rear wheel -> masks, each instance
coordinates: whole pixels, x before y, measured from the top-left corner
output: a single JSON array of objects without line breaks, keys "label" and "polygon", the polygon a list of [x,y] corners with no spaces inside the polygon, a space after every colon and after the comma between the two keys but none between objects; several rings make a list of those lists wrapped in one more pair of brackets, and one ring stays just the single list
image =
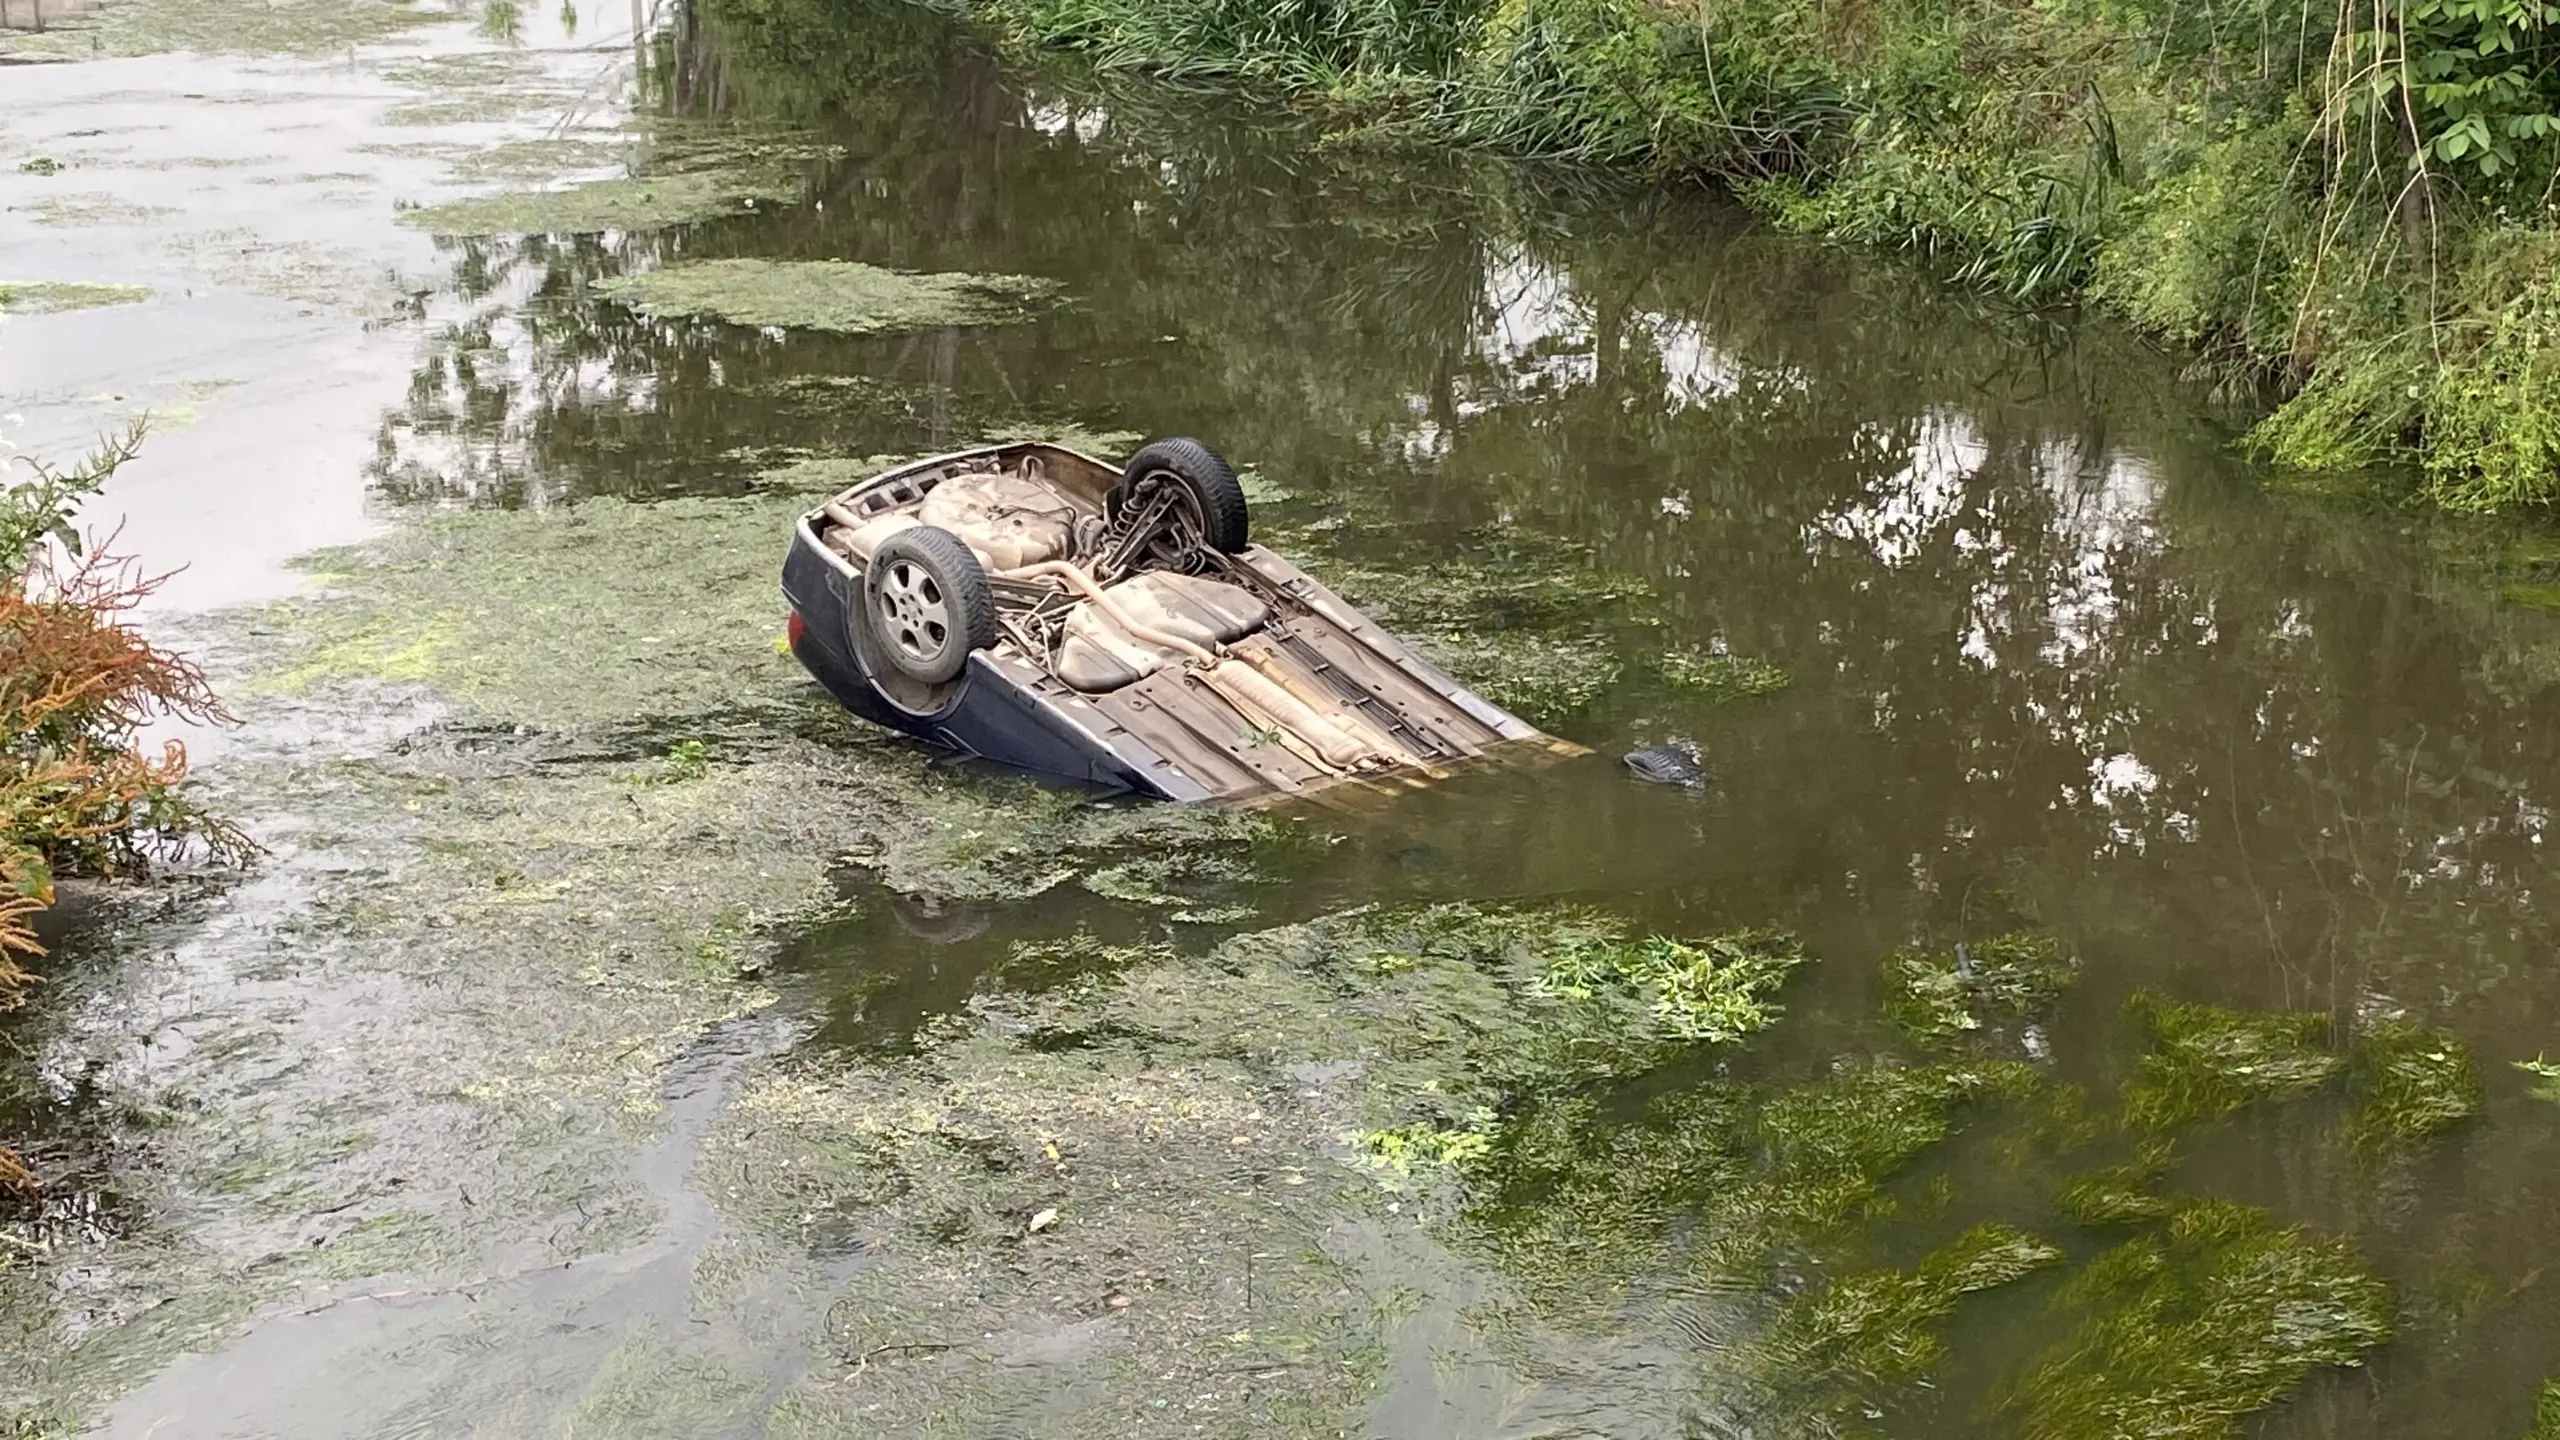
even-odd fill
[{"label": "rear wheel", "polygon": [[916,526],[893,534],[879,545],[866,570],[858,624],[868,628],[872,653],[908,680],[935,687],[958,678],[966,668],[969,652],[993,646],[997,637],[993,597],[982,566],[967,545],[954,533],[935,526]]},{"label": "rear wheel", "polygon": [[1107,511],[1114,525],[1150,523],[1153,530],[1142,552],[1161,564],[1178,564],[1202,547],[1233,554],[1250,545],[1247,506],[1241,485],[1227,460],[1195,439],[1173,438],[1150,443],[1133,456],[1107,497]]}]

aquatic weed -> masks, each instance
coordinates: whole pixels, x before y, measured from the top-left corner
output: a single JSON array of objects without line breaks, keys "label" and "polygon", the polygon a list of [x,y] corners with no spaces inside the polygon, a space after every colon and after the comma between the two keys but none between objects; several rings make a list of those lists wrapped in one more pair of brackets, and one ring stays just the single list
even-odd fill
[{"label": "aquatic weed", "polygon": [[2409,1144],[2421,1141],[2478,1113],[2484,1097],[2468,1048],[2452,1036],[2403,1020],[2390,1020],[2376,1026],[2359,1040],[2350,1067],[2350,1084],[2357,1108],[2350,1128],[2357,1142],[2368,1146]]},{"label": "aquatic weed", "polygon": [[2560,1377],[2544,1381],[2537,1395],[2532,1426],[2522,1440],[2560,1440]]},{"label": "aquatic weed", "polygon": [[1992,1026],[2024,1020],[2050,1004],[2077,978],[2077,964],[2051,935],[2017,931],[1936,953],[1907,948],[1891,952],[1884,961],[1886,1013],[1894,1022],[1923,1044],[1941,1045]]},{"label": "aquatic weed", "polygon": [[2162,1172],[2159,1165],[2138,1163],[2104,1169],[2078,1176],[2067,1182],[2054,1198],[2057,1210],[2077,1224],[2094,1228],[2147,1223],[2167,1218],[2181,1208],[2184,1201],[2159,1194],[2155,1188]]},{"label": "aquatic weed", "polygon": [[1649,1008],[1664,1033],[1686,1040],[1728,1044],[1770,1026],[1781,1011],[1767,996],[1810,957],[1795,936],[1782,932],[1745,930],[1690,943],[1657,936],[1635,943],[1593,941],[1577,945],[1553,960],[1529,985],[1530,994],[1592,1002],[1614,993],[1625,993]]},{"label": "aquatic weed", "polygon": [[993,274],[901,272],[855,262],[729,259],[682,262],[598,283],[595,291],[651,316],[712,318],[732,324],[866,334],[961,325],[988,325],[1018,322],[1060,293],[1056,282],[1031,277]]},{"label": "aquatic weed", "polygon": [[1939,1328],[1967,1295],[2006,1285],[2062,1262],[2063,1252],[2051,1243],[2008,1225],[1990,1222],[1976,1226],[1907,1269],[1887,1269],[1841,1274],[1818,1291],[1790,1302],[1751,1349],[1747,1367],[1776,1398],[1775,1408],[1798,1416],[1873,1406],[1879,1390],[1923,1380],[1946,1356]]},{"label": "aquatic weed", "polygon": [[2389,1289],[2341,1242],[2278,1226],[2260,1210],[2223,1201],[2198,1200],[2180,1207],[2157,1232],[2132,1238],[2092,1260],[2065,1288],[2058,1309],[2072,1328],[2017,1386],[2006,1403],[2027,1440],[2086,1440],[2089,1436],[2139,1434],[2165,1440],[2220,1440],[2240,1433],[2240,1420],[2286,1394],[2316,1367],[2358,1365],[2365,1351],[2390,1339],[2393,1307]]},{"label": "aquatic weed", "polygon": [[677,741],[665,754],[655,779],[661,783],[680,783],[701,779],[708,771],[708,746],[698,738]]},{"label": "aquatic weed", "polygon": [[2215,1006],[2137,997],[2130,1007],[2142,1018],[2153,1047],[2124,1093],[2125,1122],[2138,1129],[2168,1130],[2213,1120],[2255,1101],[2295,1097],[2323,1086],[2343,1070],[2347,1061],[2327,1048],[2332,1026],[2326,1017],[2312,1014],[2239,1012]]},{"label": "aquatic weed", "polygon": [[1353,1132],[1347,1139],[1363,1163],[1402,1180],[1439,1171],[1462,1169],[1490,1154],[1497,1117],[1490,1108],[1477,1107],[1459,1124],[1446,1126],[1428,1121]]},{"label": "aquatic weed", "polygon": [[2560,1105],[2560,1063],[2550,1062],[2538,1055],[2533,1061],[2511,1061],[2515,1069],[2536,1077],[2536,1083],[2529,1088],[2528,1093],[2539,1099]]},{"label": "aquatic weed", "polygon": [[0,312],[35,314],[138,303],[149,300],[153,293],[147,286],[77,282],[21,282],[0,282]]},{"label": "aquatic weed", "polygon": [[1787,688],[1793,680],[1787,671],[1765,661],[1731,654],[1721,650],[1671,649],[1659,654],[1654,662],[1663,680],[1675,688],[1723,699],[1766,696]]}]

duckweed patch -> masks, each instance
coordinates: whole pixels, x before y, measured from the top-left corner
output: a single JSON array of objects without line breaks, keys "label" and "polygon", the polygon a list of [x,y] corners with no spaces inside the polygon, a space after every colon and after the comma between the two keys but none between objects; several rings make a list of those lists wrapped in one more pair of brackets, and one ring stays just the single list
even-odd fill
[{"label": "duckweed patch", "polygon": [[2123,1097],[2125,1122],[2138,1129],[2165,1131],[2213,1120],[2254,1102],[2301,1096],[2329,1082],[2345,1068],[2346,1060],[2328,1048],[2332,1028],[2326,1016],[2304,1014],[2239,1012],[2209,1005],[2140,998],[2133,1002],[2153,1046]]},{"label": "duckweed patch", "polygon": [[761,497],[739,501],[677,500],[652,506],[605,499],[552,510],[470,511],[427,517],[357,550],[324,552],[307,560],[325,588],[277,608],[276,655],[262,686],[294,695],[328,682],[382,680],[431,684],[480,720],[550,729],[615,724],[779,702],[801,687],[798,665],[774,648],[783,620],[774,585],[773,547],[804,503],[798,498]]},{"label": "duckweed patch", "polygon": [[[1758,1282],[1784,1249],[1870,1213],[1884,1178],[1946,1135],[1966,1100],[2018,1093],[2023,1067],[1865,1067],[1793,1088],[1711,1080],[1670,1089],[1635,1123],[1597,1119],[1585,1082],[1676,1056],[1675,1028],[1644,990],[1672,965],[1784,973],[1793,947],[1764,935],[1654,947],[1588,910],[1451,906],[1343,913],[1228,939],[1204,955],[1123,949],[1064,984],[986,989],[900,1063],[805,1059],[771,1066],[705,1147],[702,1182],[732,1212],[821,1256],[858,1248],[870,1265],[833,1289],[831,1348],[856,1355],[924,1333],[953,1345],[929,1376],[882,1365],[803,1395],[902,1433],[1007,1409],[1031,1380],[1004,1359],[1017,1337],[1073,1330],[1097,1343],[1065,1347],[1048,1381],[1114,1397],[1212,1392],[1207,1374],[1264,1356],[1295,1357],[1268,1378],[1275,1398],[1356,1430],[1395,1311],[1394,1286],[1343,1251],[1344,1226],[1406,1225],[1388,1205],[1429,1214],[1495,1304],[1536,1327],[1591,1313],[1642,1261],[1672,1252],[1723,1288]],[[1929,1282],[1957,1294],[2043,1261],[2031,1242],[1984,1234],[1925,1269]],[[1171,1433],[1188,1422],[1177,1414],[1115,1408],[1134,1434]],[[1904,1309],[1918,1327],[1934,1302],[1914,1297]]]},{"label": "duckweed patch", "polygon": [[2281,1398],[2318,1366],[2357,1366],[2367,1350],[2390,1339],[2393,1302],[2387,1285],[2367,1271],[2345,1244],[2277,1225],[2261,1211],[2227,1202],[2195,1201],[2180,1208],[2157,1232],[2126,1241],[2095,1259],[2065,1287],[2058,1316],[2073,1327],[2019,1385],[2008,1406],[2028,1440],[2083,1440],[2087,1436],[2137,1434],[2172,1440],[2213,1440],[2238,1435],[2241,1419]]},{"label": "duckweed patch", "polygon": [[1958,946],[1941,954],[1901,948],[1884,960],[1886,1014],[1898,1025],[1923,1044],[1940,1045],[2026,1019],[2049,1007],[2077,977],[2077,964],[2052,936],[2022,931]]},{"label": "duckweed patch", "polygon": [[596,291],[652,316],[713,319],[739,325],[865,334],[954,326],[995,325],[1020,321],[1060,294],[1056,282],[1026,276],[902,272],[850,261],[791,261],[727,259],[679,263],[601,283]]},{"label": "duckweed patch", "polygon": [[137,285],[75,282],[0,282],[0,313],[38,314],[139,303],[150,300],[152,293],[148,287]]},{"label": "duckweed patch", "polygon": [[2468,1048],[2451,1036],[2401,1019],[2379,1025],[2359,1041],[2350,1070],[2351,1089],[2357,1106],[2352,1131],[2359,1142],[2369,1145],[2405,1145],[2421,1142],[2479,1113],[2484,1098]]}]

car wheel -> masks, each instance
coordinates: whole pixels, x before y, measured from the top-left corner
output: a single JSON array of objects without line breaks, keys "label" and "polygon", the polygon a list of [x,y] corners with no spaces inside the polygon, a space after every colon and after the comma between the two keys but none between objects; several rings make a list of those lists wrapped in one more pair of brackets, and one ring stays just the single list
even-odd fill
[{"label": "car wheel", "polygon": [[892,534],[875,550],[864,576],[862,618],[877,646],[876,653],[901,675],[925,685],[939,685],[957,678],[965,670],[970,652],[991,647],[996,641],[995,605],[983,567],[960,537],[938,526],[917,526]]},{"label": "car wheel", "polygon": [[1151,442],[1133,456],[1107,496],[1106,512],[1116,524],[1133,515],[1143,515],[1158,495],[1170,496],[1165,534],[1148,548],[1160,558],[1174,558],[1184,549],[1200,545],[1231,554],[1244,550],[1250,544],[1247,505],[1240,482],[1226,459],[1194,439],[1174,438]]}]

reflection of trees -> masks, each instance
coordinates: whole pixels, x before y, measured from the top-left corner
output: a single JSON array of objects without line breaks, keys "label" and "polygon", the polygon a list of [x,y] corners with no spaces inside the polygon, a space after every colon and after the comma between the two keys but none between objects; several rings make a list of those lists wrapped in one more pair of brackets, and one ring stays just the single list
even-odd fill
[{"label": "reflection of trees", "polygon": [[[2362,520],[2274,510],[2246,489],[2146,356],[2100,332],[2058,346],[2038,321],[1977,315],[1914,276],[1754,233],[1690,196],[1557,193],[1534,178],[1306,142],[1282,120],[1143,90],[1009,76],[928,10],[704,0],[655,50],[643,93],[687,124],[820,125],[845,158],[811,167],[811,205],[637,238],[466,242],[455,247],[452,308],[386,447],[385,475],[404,494],[457,485],[539,498],[743,487],[779,446],[866,454],[962,441],[1001,417],[1204,434],[1299,490],[1354,498],[1391,533],[1343,542],[1407,554],[1502,518],[1581,538],[1663,591],[1670,643],[1715,639],[1787,661],[1806,681],[1772,720],[1721,720],[1726,790],[1737,883],[1819,892],[1842,874],[1898,877],[1907,929],[1993,884],[2200,968],[2246,957],[2266,997],[2349,1008],[2367,985],[2414,1003],[2520,972],[2541,931],[2528,904],[2553,756],[2528,714],[2543,689],[2535,639],[2465,600]],[[1066,280],[1077,303],[1038,326],[855,339],[646,321],[587,297],[593,277],[676,256],[741,253],[1042,274]],[[1580,799],[1596,826],[1621,799]]]}]

